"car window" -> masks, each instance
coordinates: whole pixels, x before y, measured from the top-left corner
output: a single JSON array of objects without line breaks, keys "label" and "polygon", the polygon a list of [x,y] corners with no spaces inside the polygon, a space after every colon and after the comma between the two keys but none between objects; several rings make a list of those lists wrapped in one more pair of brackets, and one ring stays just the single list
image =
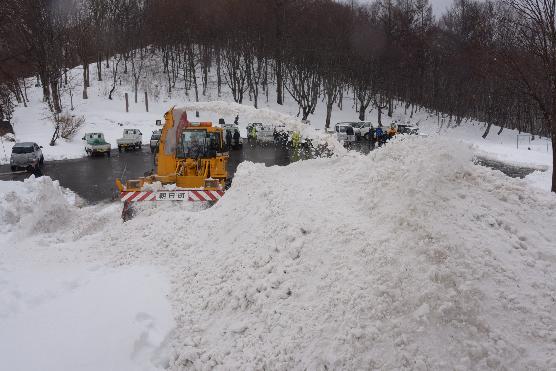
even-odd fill
[{"label": "car window", "polygon": [[12,148],[12,153],[17,154],[33,153],[33,147],[31,146],[16,146]]}]

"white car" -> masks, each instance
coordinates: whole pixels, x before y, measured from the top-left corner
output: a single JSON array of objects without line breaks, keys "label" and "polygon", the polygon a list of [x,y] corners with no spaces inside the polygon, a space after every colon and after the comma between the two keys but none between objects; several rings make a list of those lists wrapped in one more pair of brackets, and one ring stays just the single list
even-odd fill
[{"label": "white car", "polygon": [[120,152],[124,149],[141,149],[142,143],[142,134],[140,130],[136,129],[124,129],[123,137],[117,140],[117,145]]},{"label": "white car", "polygon": [[17,143],[13,146],[10,161],[11,170],[14,171],[21,167],[25,168],[37,161],[42,165],[44,158],[41,150],[42,146],[37,145],[36,143],[30,142],[20,142],[22,143]]}]

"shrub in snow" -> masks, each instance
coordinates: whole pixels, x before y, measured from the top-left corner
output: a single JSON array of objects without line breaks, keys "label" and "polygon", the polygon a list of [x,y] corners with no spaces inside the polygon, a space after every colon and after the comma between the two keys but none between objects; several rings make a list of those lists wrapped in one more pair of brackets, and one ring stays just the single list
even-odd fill
[{"label": "shrub in snow", "polygon": [[55,126],[55,130],[58,131],[60,137],[67,139],[71,139],[79,130],[85,123],[85,116],[80,116],[72,115],[68,112],[64,112],[53,116],[53,121]]}]

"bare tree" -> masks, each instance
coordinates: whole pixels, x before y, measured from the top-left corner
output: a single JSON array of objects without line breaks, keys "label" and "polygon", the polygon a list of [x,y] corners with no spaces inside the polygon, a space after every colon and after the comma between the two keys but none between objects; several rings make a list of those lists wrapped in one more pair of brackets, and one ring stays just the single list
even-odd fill
[{"label": "bare tree", "polygon": [[246,83],[247,77],[247,69],[242,57],[238,52],[229,50],[224,53],[223,59],[225,70],[225,79],[227,84],[231,90],[235,101],[236,102],[241,104],[243,100],[243,94],[247,91],[248,87]]},{"label": "bare tree", "polygon": [[302,113],[302,119],[306,120],[309,115],[314,113],[317,104],[320,88],[320,77],[316,70],[312,69],[300,64],[290,64],[288,67],[288,79],[285,88],[297,103]]}]

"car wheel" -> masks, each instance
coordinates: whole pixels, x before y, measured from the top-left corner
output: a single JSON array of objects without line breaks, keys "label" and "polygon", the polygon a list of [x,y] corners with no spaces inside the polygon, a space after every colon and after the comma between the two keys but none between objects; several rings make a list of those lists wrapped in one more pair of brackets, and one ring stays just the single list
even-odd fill
[{"label": "car wheel", "polygon": [[17,167],[15,166],[11,166],[11,171],[16,171],[17,169]]},{"label": "car wheel", "polygon": [[120,146],[118,146],[118,151],[121,152],[122,152],[122,147]]},{"label": "car wheel", "polygon": [[111,152],[109,150],[107,153],[106,151],[107,157],[109,157],[111,156]]}]

